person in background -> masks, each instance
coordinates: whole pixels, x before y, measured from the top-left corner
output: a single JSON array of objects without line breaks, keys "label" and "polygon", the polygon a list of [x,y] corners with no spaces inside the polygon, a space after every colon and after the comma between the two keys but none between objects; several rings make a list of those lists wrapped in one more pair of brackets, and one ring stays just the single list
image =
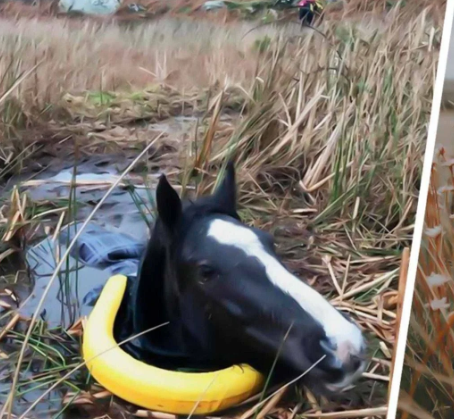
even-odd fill
[{"label": "person in background", "polygon": [[321,14],[324,8],[321,1],[313,0],[300,0],[296,6],[299,10],[299,19],[302,24],[307,24],[311,25],[313,21],[316,16]]}]

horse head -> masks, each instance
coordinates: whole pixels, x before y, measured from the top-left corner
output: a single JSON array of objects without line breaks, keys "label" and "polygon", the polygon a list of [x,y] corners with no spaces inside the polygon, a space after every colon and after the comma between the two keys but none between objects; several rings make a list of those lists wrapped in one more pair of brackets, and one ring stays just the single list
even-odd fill
[{"label": "horse head", "polygon": [[[332,305],[317,291],[289,271],[277,255],[273,238],[269,233],[243,224],[237,212],[237,196],[234,165],[229,162],[223,181],[214,193],[191,202],[183,202],[164,176],[160,178],[156,193],[158,216],[148,248],[142,263],[140,276],[135,289],[134,313],[135,331],[156,325],[156,319],[169,320],[174,338],[188,356],[211,361],[220,365],[235,363],[248,363],[266,374],[279,353],[275,370],[289,377],[296,377],[311,369],[303,379],[317,391],[338,392],[352,384],[365,368],[365,342],[362,332],[356,324]],[[160,303],[151,303],[152,299],[161,299]]]}]

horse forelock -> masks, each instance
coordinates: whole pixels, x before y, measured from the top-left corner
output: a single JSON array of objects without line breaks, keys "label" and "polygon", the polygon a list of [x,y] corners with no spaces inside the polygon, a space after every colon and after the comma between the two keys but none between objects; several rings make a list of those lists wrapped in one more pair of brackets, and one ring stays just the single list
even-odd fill
[{"label": "horse forelock", "polygon": [[[223,217],[227,217],[237,221],[241,222],[241,218],[237,212],[228,211],[215,201],[212,196],[208,196],[204,197],[201,197],[194,201],[188,200],[183,201],[183,211],[180,219],[172,235],[168,237],[167,244],[171,247],[175,247],[172,245],[177,245],[182,242],[195,223],[205,219],[208,221],[216,216]],[[155,226],[162,224],[160,218],[158,216]]]},{"label": "horse forelock", "polygon": [[190,220],[193,219],[205,217],[213,215],[227,216],[237,220],[242,221],[239,215],[236,211],[232,211],[222,206],[222,204],[218,203],[213,196],[206,196],[200,197],[194,201],[186,201],[184,204],[184,210],[185,218]]}]

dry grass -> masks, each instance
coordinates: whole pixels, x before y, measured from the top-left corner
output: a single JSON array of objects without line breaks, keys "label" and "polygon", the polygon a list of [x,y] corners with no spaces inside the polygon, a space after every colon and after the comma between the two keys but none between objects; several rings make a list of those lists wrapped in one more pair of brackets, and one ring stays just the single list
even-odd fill
[{"label": "dry grass", "polygon": [[436,153],[432,169],[431,182],[427,205],[425,220],[426,227],[419,258],[419,266],[413,303],[403,385],[404,396],[401,403],[402,419],[410,417],[421,418],[447,418],[452,416],[454,373],[451,354],[454,349],[452,303],[454,299],[454,273],[452,263],[453,255],[454,232],[452,223],[454,178],[452,155],[442,147]]},{"label": "dry grass", "polygon": [[[287,265],[356,319],[369,336],[371,359],[367,372],[356,388],[336,403],[316,399],[308,391],[270,400],[259,415],[286,417],[383,417],[396,327],[397,288],[402,250],[410,245],[435,71],[437,66],[441,29],[439,18],[429,9],[409,10],[393,9],[384,18],[370,17],[356,24],[346,20],[326,20],[320,27],[324,37],[314,31],[296,32],[297,26],[261,28],[242,37],[254,24],[236,23],[220,27],[206,22],[185,22],[177,28],[177,21],[165,20],[122,29],[111,25],[73,21],[21,21],[0,26],[0,48],[8,52],[0,55],[0,88],[5,92],[22,77],[21,83],[2,101],[1,151],[4,175],[32,170],[39,159],[73,159],[76,152],[79,156],[116,151],[137,155],[158,134],[162,135],[152,154],[152,163],[172,173],[171,179],[188,192],[204,193],[214,186],[224,159],[233,152],[237,160],[242,214],[247,223],[272,231]],[[25,384],[36,383],[44,388],[61,381],[58,387],[64,409],[83,406],[95,415],[121,416],[132,410],[92,383],[84,373],[65,375],[80,363],[77,344],[81,325],[68,331],[48,330],[41,320],[34,321],[25,335],[10,325],[3,339],[10,339],[13,349],[7,354],[12,370],[23,371],[32,363],[52,354],[53,365],[44,364],[32,378],[17,373],[16,399],[29,393]],[[2,214],[5,232],[2,257],[10,258],[50,214],[35,209],[50,203],[30,202],[20,190],[5,198]],[[147,125],[181,114],[199,118],[193,130],[175,138]],[[58,340],[70,348],[67,360],[61,360],[45,342]],[[47,227],[50,234],[57,234],[61,224],[72,219],[58,215]],[[51,203],[54,211],[72,212],[60,203]],[[14,309],[2,316],[9,323]],[[26,78],[24,72],[36,65],[36,69]],[[22,349],[22,364],[17,368],[18,354]],[[131,409],[141,418],[149,413]]]},{"label": "dry grass", "polygon": [[[221,27],[209,22],[195,22],[179,19],[166,19],[135,26],[129,29],[116,25],[101,24],[90,20],[84,21],[57,20],[45,21],[23,19],[16,22],[2,19],[0,27],[0,47],[2,51],[2,74],[10,64],[12,57],[19,69],[27,69],[38,61],[44,61],[31,80],[20,87],[26,95],[27,91],[41,101],[53,103],[62,97],[62,93],[92,90],[113,90],[133,88],[142,88],[155,83],[165,83],[183,91],[194,88],[205,88],[216,83],[224,83],[227,76],[232,83],[244,82],[254,76],[256,58],[251,49],[256,39],[267,35],[273,37],[282,30],[270,27],[259,28],[244,37],[245,33],[258,25],[250,23],[238,23]],[[302,34],[299,26],[291,24],[282,31],[289,35]]]}]

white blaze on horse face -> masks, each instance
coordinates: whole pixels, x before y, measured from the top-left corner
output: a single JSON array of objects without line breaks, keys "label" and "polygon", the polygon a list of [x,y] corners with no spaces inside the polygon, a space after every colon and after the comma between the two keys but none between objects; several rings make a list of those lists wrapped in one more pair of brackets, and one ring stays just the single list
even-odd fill
[{"label": "white blaze on horse face", "polygon": [[342,363],[348,363],[351,355],[359,355],[362,351],[364,343],[360,329],[341,315],[327,300],[315,290],[293,275],[274,257],[266,251],[256,234],[246,227],[220,219],[215,219],[210,224],[208,231],[208,236],[214,238],[218,243],[233,246],[258,259],[264,266],[269,280],[277,287],[290,296],[310,315],[322,325],[328,338],[335,346],[334,356]]}]

